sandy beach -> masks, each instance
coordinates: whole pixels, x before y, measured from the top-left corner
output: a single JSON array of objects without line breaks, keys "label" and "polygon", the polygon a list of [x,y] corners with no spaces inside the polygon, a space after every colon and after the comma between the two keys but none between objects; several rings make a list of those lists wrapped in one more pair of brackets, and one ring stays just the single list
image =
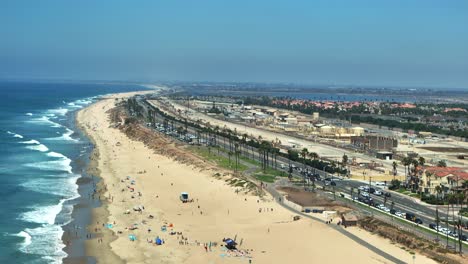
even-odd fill
[{"label": "sandy beach", "polygon": [[[343,235],[324,224],[308,219],[292,220],[294,214],[280,206],[268,196],[262,198],[236,191],[235,187],[229,186],[226,181],[213,176],[217,171],[198,168],[155,153],[141,142],[130,139],[118,129],[112,126],[107,111],[115,106],[116,98],[128,97],[135,93],[127,93],[110,96],[80,111],[77,116],[77,121],[94,142],[97,150],[93,156],[96,167],[94,172],[103,179],[94,198],[102,200],[105,205],[93,211],[93,224],[87,230],[94,237],[86,242],[86,251],[88,255],[95,256],[99,263],[304,263],[391,263],[386,259]],[[354,227],[350,227],[351,232],[406,263],[437,263],[424,256],[417,254],[413,261],[413,255],[388,241]],[[226,251],[223,246],[223,238],[236,238],[240,251],[236,253]],[[187,192],[194,202],[182,203],[179,198],[181,192]],[[161,246],[154,243],[157,237],[164,242]]]}]

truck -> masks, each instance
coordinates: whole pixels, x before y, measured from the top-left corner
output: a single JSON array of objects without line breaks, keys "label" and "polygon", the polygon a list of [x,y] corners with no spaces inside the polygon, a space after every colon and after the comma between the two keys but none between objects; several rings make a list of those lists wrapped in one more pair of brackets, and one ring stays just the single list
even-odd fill
[{"label": "truck", "polygon": [[407,220],[409,220],[413,222],[416,220],[416,216],[414,214],[410,213],[406,213],[406,216],[405,216]]}]

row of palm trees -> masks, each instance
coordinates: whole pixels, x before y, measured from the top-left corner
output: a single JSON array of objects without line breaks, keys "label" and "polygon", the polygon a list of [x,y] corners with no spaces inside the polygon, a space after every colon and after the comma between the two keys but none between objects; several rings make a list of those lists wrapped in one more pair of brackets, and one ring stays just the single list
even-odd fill
[{"label": "row of palm trees", "polygon": [[[425,165],[425,161],[424,157],[420,157],[417,159],[410,157],[404,157],[401,161],[401,162],[405,169],[405,173],[406,181],[407,185],[410,186],[413,191],[417,190],[417,189],[419,185],[419,175],[422,171],[417,169],[421,166],[421,167]],[[396,168],[396,163],[395,161],[393,165],[394,170],[394,174],[395,176]]]}]

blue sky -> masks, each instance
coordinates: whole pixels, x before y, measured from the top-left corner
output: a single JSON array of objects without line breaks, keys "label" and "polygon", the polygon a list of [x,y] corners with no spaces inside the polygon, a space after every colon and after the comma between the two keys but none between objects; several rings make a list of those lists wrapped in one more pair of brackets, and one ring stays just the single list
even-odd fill
[{"label": "blue sky", "polygon": [[30,79],[35,78],[47,79],[154,80],[287,82],[314,84],[383,85],[420,87],[468,88],[468,1],[397,0],[381,1],[372,0],[316,1],[287,0],[283,1],[243,0],[200,0],[122,1],[116,0],[42,1],[4,0],[0,2],[0,78]]}]

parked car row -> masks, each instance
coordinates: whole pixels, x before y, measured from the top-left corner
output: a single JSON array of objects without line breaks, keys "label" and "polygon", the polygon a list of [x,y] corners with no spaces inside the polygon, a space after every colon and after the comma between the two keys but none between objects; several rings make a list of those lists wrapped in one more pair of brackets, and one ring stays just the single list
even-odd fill
[{"label": "parked car row", "polygon": [[430,228],[436,231],[441,234],[450,236],[454,238],[460,238],[460,240],[465,241],[467,241],[468,237],[466,235],[460,234],[455,230],[451,230],[447,228],[443,227],[434,223],[430,223],[432,224],[429,224],[429,228]]},{"label": "parked car row", "polygon": [[381,196],[383,195],[387,197],[391,197],[391,194],[388,192],[383,192],[382,190],[371,187],[370,187],[367,185],[362,185],[357,188],[362,192],[364,192],[372,194],[379,196]]}]

